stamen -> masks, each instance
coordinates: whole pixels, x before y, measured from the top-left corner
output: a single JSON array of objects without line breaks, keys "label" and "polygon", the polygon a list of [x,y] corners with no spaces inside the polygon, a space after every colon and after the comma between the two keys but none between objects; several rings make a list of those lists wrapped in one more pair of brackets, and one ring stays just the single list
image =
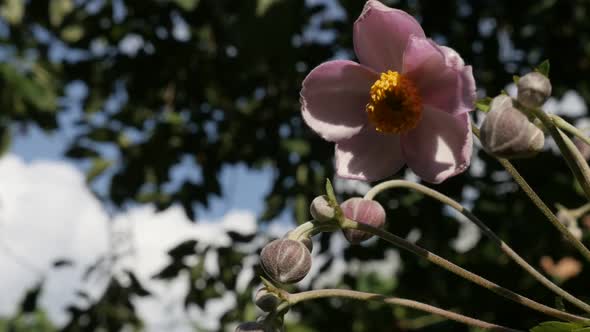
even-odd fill
[{"label": "stamen", "polygon": [[370,90],[370,100],[366,107],[369,120],[378,132],[399,134],[409,131],[417,126],[421,118],[422,110],[422,102],[416,86],[413,82],[397,72],[393,71],[382,72],[380,77],[372,86]]}]

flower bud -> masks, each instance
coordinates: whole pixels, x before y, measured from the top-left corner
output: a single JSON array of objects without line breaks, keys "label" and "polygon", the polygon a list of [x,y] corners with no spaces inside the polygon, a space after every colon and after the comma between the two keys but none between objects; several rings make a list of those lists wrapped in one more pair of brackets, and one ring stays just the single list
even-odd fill
[{"label": "flower bud", "polygon": [[519,79],[517,84],[518,92],[517,100],[523,105],[530,108],[534,108],[542,106],[551,94],[552,87],[548,78],[539,72],[530,72]]},{"label": "flower bud", "polygon": [[[345,217],[352,220],[378,228],[382,227],[385,223],[386,213],[382,206],[376,201],[364,199],[359,197],[355,197],[344,201],[341,205],[342,211]],[[352,244],[358,244],[372,237],[372,235],[362,231],[350,229],[345,229],[343,232],[346,239]]]},{"label": "flower bud", "polygon": [[262,288],[257,291],[255,298],[255,304],[262,310],[266,312],[270,312],[276,309],[279,304],[281,303],[281,299],[274,293],[268,292],[266,288]]},{"label": "flower bud", "polygon": [[301,242],[285,238],[272,241],[263,248],[261,254],[261,263],[264,270],[270,278],[279,283],[295,283],[303,279],[310,270],[312,261],[310,252],[306,246]]},{"label": "flower bud", "polygon": [[326,195],[318,196],[312,201],[310,207],[310,213],[312,217],[316,220],[321,222],[328,221],[334,218],[335,213],[333,207],[329,205],[328,199]]},{"label": "flower bud", "polygon": [[512,158],[521,158],[531,156],[541,151],[544,145],[544,133],[530,121],[527,116],[517,109],[513,107],[511,98],[505,95],[501,95],[494,98],[490,106],[490,110],[487,114],[481,126],[480,136],[480,140],[484,149],[489,153],[495,156],[509,159]]},{"label": "flower bud", "polygon": [[590,146],[583,141],[577,137],[574,137],[572,141],[583,157],[586,161],[590,160]]},{"label": "flower bud", "polygon": [[[310,254],[313,250],[313,242],[311,238],[309,237],[303,237],[305,238],[294,239],[304,244],[310,252]],[[283,237],[284,238],[289,238],[291,233],[293,232],[293,230],[289,230]]]}]

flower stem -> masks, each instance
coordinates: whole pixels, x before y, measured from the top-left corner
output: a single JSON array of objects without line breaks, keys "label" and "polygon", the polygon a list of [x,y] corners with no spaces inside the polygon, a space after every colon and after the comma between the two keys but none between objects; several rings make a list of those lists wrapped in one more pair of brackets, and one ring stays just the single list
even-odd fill
[{"label": "flower stem", "polygon": [[586,312],[590,313],[590,306],[577,298],[549,280],[528,263],[507,244],[503,241],[477,217],[469,210],[464,208],[460,203],[439,192],[417,183],[403,180],[392,180],[381,183],[374,187],[365,195],[365,199],[373,199],[379,193],[387,189],[402,187],[414,190],[420,192],[437,200],[453,208],[471,221],[508,256],[538,281],[554,293],[570,302]]},{"label": "flower stem", "polygon": [[[526,110],[538,118],[551,135],[555,141],[571,171],[583,190],[588,200],[590,200],[590,169],[579,151],[567,136],[561,132],[549,115],[539,108],[527,108]],[[525,106],[519,105],[520,108]]]},{"label": "flower stem", "polygon": [[388,304],[398,305],[419,310],[443,317],[447,319],[463,323],[467,325],[495,331],[510,332],[522,332],[521,330],[517,330],[490,323],[476,319],[460,314],[420,302],[403,298],[393,297],[388,297],[378,294],[369,293],[350,290],[338,289],[324,289],[322,290],[315,290],[292,294],[289,295],[289,303],[293,305],[304,301],[316,299],[334,297],[345,298],[363,301],[373,301]]},{"label": "flower stem", "polygon": [[587,320],[583,317],[571,314],[552,308],[532,300],[500,286],[480,276],[462,268],[451,262],[429,251],[384,230],[351,220],[347,218],[343,218],[340,222],[341,229],[355,229],[375,235],[395,245],[429,261],[459,276],[483,287],[497,294],[515,302],[558,319],[574,322],[583,322]]},{"label": "flower stem", "polygon": [[584,134],[581,130],[571,124],[562,118],[556,115],[550,115],[551,118],[554,124],[560,129],[577,137],[581,140],[588,145],[590,145],[590,138]]},{"label": "flower stem", "polygon": [[[514,179],[521,188],[537,207],[546,217],[562,234],[590,263],[590,250],[567,229],[559,220],[556,216],[530,186],[508,159],[495,157],[499,162]],[[479,138],[479,129],[473,124],[472,129],[474,134]]]}]

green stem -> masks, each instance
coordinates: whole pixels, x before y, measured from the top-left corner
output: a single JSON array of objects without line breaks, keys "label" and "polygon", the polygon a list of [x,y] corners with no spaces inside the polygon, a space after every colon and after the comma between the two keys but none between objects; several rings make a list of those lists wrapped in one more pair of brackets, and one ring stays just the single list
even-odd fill
[{"label": "green stem", "polygon": [[583,310],[590,313],[590,306],[558,286],[544,276],[528,263],[507,244],[503,241],[477,217],[467,209],[466,209],[458,202],[439,192],[417,183],[403,180],[389,180],[381,183],[373,188],[363,198],[372,200],[379,193],[388,189],[400,187],[411,189],[420,192],[445,204],[453,208],[471,221],[507,255],[527,272],[547,288]]},{"label": "green stem", "polygon": [[[546,217],[562,234],[590,263],[590,250],[568,230],[559,220],[556,216],[530,186],[511,163],[511,162],[506,159],[497,157],[496,158],[500,163],[513,178],[525,193],[537,207]],[[473,124],[472,129],[475,136],[479,138],[479,129]]]},{"label": "green stem", "polygon": [[304,223],[300,225],[289,233],[288,238],[294,240],[298,241],[304,238],[308,238],[313,236],[321,232],[328,232],[335,231],[339,229],[338,223],[332,221],[320,222],[315,220],[311,220]]},{"label": "green stem", "polygon": [[323,290],[315,290],[292,294],[289,295],[289,304],[294,305],[301,302],[315,299],[335,297],[353,299],[363,301],[373,301],[388,304],[398,305],[423,311],[468,325],[494,331],[511,332],[523,332],[523,331],[512,329],[473,318],[460,314],[420,302],[403,298],[393,297],[388,297],[378,294],[369,293],[350,290],[338,289],[325,289]]},{"label": "green stem", "polygon": [[515,302],[558,319],[574,322],[583,322],[587,320],[583,317],[571,314],[552,308],[532,300],[500,286],[480,276],[462,268],[451,262],[427,250],[388,232],[384,230],[351,220],[347,218],[343,218],[340,222],[341,229],[355,229],[375,235],[395,245],[429,261],[461,277],[485,288],[497,294]]},{"label": "green stem", "polygon": [[569,210],[568,211],[572,217],[573,216],[576,219],[580,218],[586,214],[590,211],[590,203],[587,203],[582,206],[578,208]]},{"label": "green stem", "polygon": [[[590,170],[588,165],[575,146],[567,136],[561,132],[555,124],[550,116],[542,110],[538,108],[527,108],[526,110],[538,118],[551,135],[555,141],[571,171],[583,190],[588,200],[590,200]],[[518,104],[519,107],[523,108],[523,105]],[[580,159],[583,161],[581,164]]]},{"label": "green stem", "polygon": [[590,145],[590,138],[583,133],[580,129],[574,126],[562,118],[556,115],[550,115],[551,118],[554,124],[560,129],[577,137],[582,141],[588,145]]}]

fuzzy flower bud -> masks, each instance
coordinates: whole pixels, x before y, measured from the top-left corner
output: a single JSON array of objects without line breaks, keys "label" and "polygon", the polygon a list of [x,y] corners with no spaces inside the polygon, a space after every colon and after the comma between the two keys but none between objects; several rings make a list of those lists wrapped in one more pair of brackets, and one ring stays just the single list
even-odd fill
[{"label": "fuzzy flower bud", "polygon": [[[294,239],[304,244],[310,252],[310,254],[313,250],[313,242],[311,238],[309,237],[303,237],[305,238]],[[293,230],[289,230],[283,237],[284,238],[290,238],[290,234],[294,231]],[[293,239],[292,237],[291,239]]]},{"label": "fuzzy flower bud", "polygon": [[520,158],[532,156],[542,150],[544,143],[544,133],[538,128],[520,111],[513,107],[511,98],[505,95],[501,95],[494,98],[490,106],[490,110],[487,114],[481,126],[480,139],[484,149],[489,153],[495,156],[509,159],[512,158]]},{"label": "fuzzy flower bud", "polygon": [[585,160],[590,160],[590,146],[583,141],[577,137],[573,137],[573,142],[576,147],[579,151]]},{"label": "fuzzy flower bud", "polygon": [[333,207],[329,205],[328,199],[326,195],[318,196],[312,201],[310,207],[310,213],[312,217],[316,220],[321,222],[328,221],[334,218],[335,213]]},{"label": "fuzzy flower bud", "polygon": [[552,87],[548,78],[539,72],[530,72],[519,79],[517,86],[518,90],[518,95],[517,100],[523,105],[530,108],[534,108],[542,106],[551,94]]},{"label": "fuzzy flower bud", "polygon": [[266,312],[270,312],[276,309],[281,302],[281,300],[276,294],[269,292],[264,288],[260,288],[257,292],[255,296],[255,304],[262,310]]},{"label": "fuzzy flower bud", "polygon": [[279,283],[295,283],[303,279],[310,270],[312,261],[310,252],[306,246],[301,242],[283,238],[272,241],[263,248],[261,254],[261,263],[264,270],[270,278]]},{"label": "fuzzy flower bud", "polygon": [[[386,214],[384,209],[378,202],[371,200],[367,200],[359,197],[355,197],[344,201],[341,205],[342,211],[345,217],[352,220],[378,228],[382,227],[385,222]],[[346,229],[343,232],[346,239],[352,244],[358,244],[372,237],[372,235],[358,230]]]}]

